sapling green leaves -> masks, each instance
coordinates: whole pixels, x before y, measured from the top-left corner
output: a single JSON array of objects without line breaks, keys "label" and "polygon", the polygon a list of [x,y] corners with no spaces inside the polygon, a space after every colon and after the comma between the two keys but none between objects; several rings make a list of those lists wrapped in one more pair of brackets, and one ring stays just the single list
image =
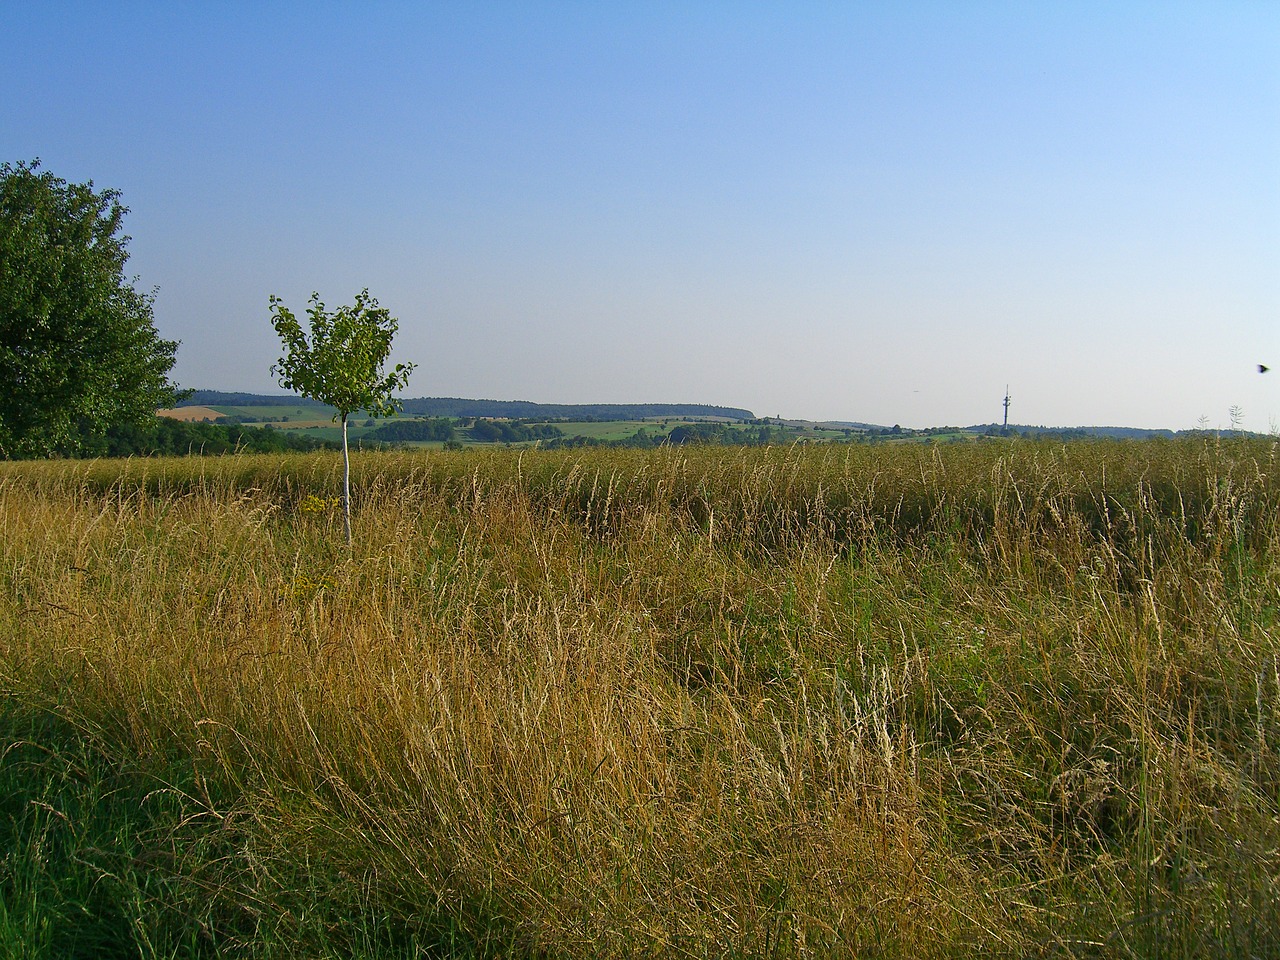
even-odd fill
[{"label": "sapling green leaves", "polygon": [[285,354],[270,368],[281,387],[335,407],[342,426],[344,469],[342,498],[346,539],[351,545],[350,476],[347,425],[349,415],[362,410],[373,416],[392,416],[401,405],[394,395],[406,385],[415,364],[398,364],[389,372],[383,372],[399,322],[369,294],[367,287],[358,294],[353,305],[339,307],[330,314],[315,292],[308,305],[309,332],[275,294],[270,297],[272,324],[283,343]]}]

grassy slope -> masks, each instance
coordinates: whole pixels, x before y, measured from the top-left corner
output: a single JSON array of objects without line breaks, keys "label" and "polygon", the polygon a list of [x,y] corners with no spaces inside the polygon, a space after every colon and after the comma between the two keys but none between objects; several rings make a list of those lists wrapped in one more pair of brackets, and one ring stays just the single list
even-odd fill
[{"label": "grassy slope", "polygon": [[1280,612],[1280,486],[1267,444],[1184,444],[565,453],[358,456],[356,554],[345,556],[331,502],[341,465],[332,456],[0,465],[0,850],[0,952],[28,956],[405,956],[421,948],[440,955],[949,956],[1263,956],[1280,949],[1280,697],[1276,634]]}]

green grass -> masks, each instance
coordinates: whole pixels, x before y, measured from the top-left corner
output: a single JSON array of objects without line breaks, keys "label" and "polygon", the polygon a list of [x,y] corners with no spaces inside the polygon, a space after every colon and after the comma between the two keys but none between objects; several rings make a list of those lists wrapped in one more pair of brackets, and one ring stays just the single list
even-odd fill
[{"label": "green grass", "polygon": [[[594,439],[609,440],[617,440],[631,437],[642,427],[652,434],[666,433],[667,429],[662,426],[663,420],[630,421],[574,421],[554,424],[568,437],[582,436]],[[682,421],[670,420],[668,425],[673,426]]]},{"label": "green grass", "polygon": [[1234,441],[625,451],[360,454],[354,458],[355,551],[347,553],[332,500],[342,467],[334,456],[0,464],[0,956],[224,957],[593,956],[803,957],[1263,957],[1280,952],[1280,484],[1271,443]]}]

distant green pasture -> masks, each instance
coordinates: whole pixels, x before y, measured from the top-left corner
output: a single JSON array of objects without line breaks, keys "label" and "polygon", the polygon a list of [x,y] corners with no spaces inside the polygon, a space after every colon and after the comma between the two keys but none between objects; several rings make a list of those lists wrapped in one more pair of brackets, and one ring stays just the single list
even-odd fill
[{"label": "distant green pasture", "polygon": [[633,436],[639,429],[644,428],[651,434],[668,432],[669,427],[684,421],[677,419],[669,419],[667,429],[662,426],[663,420],[591,421],[572,421],[553,424],[563,431],[566,437],[582,436],[594,439],[611,440],[623,439]]}]

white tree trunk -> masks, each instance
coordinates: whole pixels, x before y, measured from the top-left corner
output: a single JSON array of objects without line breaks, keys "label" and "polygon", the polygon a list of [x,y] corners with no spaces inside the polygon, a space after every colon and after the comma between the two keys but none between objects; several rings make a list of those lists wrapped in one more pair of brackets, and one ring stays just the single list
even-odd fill
[{"label": "white tree trunk", "polygon": [[350,471],[347,428],[347,413],[342,415],[342,432],[344,465],[343,486],[343,498],[344,526],[346,538],[349,549],[352,545],[351,512],[350,501]]}]

